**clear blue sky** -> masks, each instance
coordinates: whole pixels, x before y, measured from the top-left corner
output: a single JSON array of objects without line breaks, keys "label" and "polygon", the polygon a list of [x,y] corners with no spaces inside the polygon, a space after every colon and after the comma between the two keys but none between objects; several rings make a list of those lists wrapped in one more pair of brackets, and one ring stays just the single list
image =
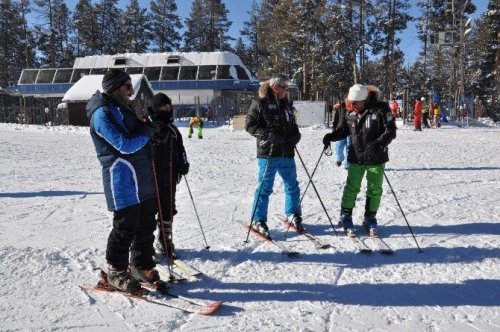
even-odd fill
[{"label": "clear blue sky", "polygon": [[[239,37],[243,24],[248,18],[247,12],[251,10],[252,0],[223,0],[229,12],[228,19],[233,22],[228,34],[235,38]],[[407,29],[401,35],[402,41],[400,47],[405,54],[406,62],[414,62],[420,50],[423,46],[417,38],[417,30],[415,26],[416,22],[410,22]],[[183,20],[189,16],[193,0],[177,0],[178,9],[178,13]],[[476,5],[477,10],[472,18],[477,18],[486,11],[488,0],[470,0]],[[411,0],[412,8],[409,14],[417,16],[419,8],[415,5],[418,0]],[[73,10],[78,0],[65,0],[69,8]],[[140,5],[144,8],[149,7],[150,0],[139,0]],[[126,0],[119,0],[119,5],[124,9],[130,2]]]}]

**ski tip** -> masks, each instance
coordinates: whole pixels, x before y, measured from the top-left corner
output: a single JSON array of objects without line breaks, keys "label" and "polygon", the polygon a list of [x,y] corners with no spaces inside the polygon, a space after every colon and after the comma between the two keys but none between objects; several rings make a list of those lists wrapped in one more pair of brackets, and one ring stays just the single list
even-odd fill
[{"label": "ski tip", "polygon": [[219,301],[208,305],[203,310],[199,312],[200,315],[204,315],[206,316],[211,315],[218,311],[221,307],[224,302],[223,301]]}]

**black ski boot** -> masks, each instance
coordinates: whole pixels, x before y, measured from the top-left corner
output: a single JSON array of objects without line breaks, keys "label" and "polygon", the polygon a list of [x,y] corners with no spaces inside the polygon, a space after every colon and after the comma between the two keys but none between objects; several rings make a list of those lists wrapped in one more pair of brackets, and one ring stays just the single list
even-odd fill
[{"label": "black ski boot", "polygon": [[150,283],[148,284],[153,284],[159,281],[160,281],[160,279],[159,272],[155,269],[154,268],[150,269],[140,269],[134,266],[130,266],[130,275],[137,280],[141,282]]},{"label": "black ski boot", "polygon": [[297,230],[298,233],[301,233],[305,231],[305,229],[302,223],[302,218],[301,216],[297,214],[294,214],[288,218],[288,222],[292,224]]},{"label": "black ski boot", "polygon": [[253,229],[257,232],[261,234],[265,237],[269,239],[271,239],[271,237],[269,233],[269,228],[266,222],[267,221],[255,221],[254,224]]},{"label": "black ski boot", "polygon": [[130,274],[127,270],[119,270],[114,268],[113,266],[109,265],[108,267],[107,280],[108,284],[112,287],[124,292],[133,293],[140,291],[141,287],[140,283],[133,277]]}]

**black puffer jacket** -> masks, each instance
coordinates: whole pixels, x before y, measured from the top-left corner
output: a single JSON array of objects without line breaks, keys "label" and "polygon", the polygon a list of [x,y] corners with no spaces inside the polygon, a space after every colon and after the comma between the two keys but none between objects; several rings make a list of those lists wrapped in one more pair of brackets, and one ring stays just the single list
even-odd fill
[{"label": "black puffer jacket", "polygon": [[[262,84],[259,90],[259,98],[253,101],[246,117],[246,131],[257,138],[257,158],[284,157],[293,158],[295,145],[300,141],[301,135],[299,131],[291,105],[287,102],[280,102],[274,96],[268,82]],[[271,143],[274,139],[274,144]]]},{"label": "black puffer jacket", "polygon": [[396,136],[396,129],[395,121],[391,114],[388,104],[377,100],[372,100],[365,106],[365,110],[361,115],[354,112],[346,112],[342,122],[336,127],[334,127],[333,132],[325,136],[325,140],[334,141],[340,140],[350,135],[351,137],[348,154],[348,162],[367,165],[374,164],[380,164],[389,161],[388,152],[388,146]]}]

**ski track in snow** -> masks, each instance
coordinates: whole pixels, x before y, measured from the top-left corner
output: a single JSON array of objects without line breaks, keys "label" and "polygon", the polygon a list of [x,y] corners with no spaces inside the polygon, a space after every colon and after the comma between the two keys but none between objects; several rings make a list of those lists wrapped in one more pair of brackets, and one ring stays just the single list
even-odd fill
[{"label": "ski track in snow", "polygon": [[[310,241],[291,232],[283,243],[289,248],[303,253],[297,258],[289,258],[251,235],[249,243],[245,244],[246,233],[240,223],[248,224],[256,185],[255,140],[245,132],[233,131],[229,126],[205,128],[203,140],[183,136],[191,167],[187,179],[211,250],[206,250],[191,200],[184,181],[178,185],[177,214],[174,225],[174,241],[183,259],[205,273],[202,278],[174,285],[174,291],[205,299],[227,301],[219,313],[212,317],[197,316],[111,294],[84,292],[78,286],[94,284],[97,280],[96,267],[105,267],[105,246],[111,223],[111,215],[106,209],[101,180],[101,172],[87,128],[29,126],[0,123],[0,174],[2,186],[0,200],[0,330],[21,330],[150,331],[154,330],[189,331],[492,331],[500,330],[500,190],[500,154],[498,148],[500,129],[473,122],[466,130],[446,123],[441,129],[417,132],[399,123],[398,136],[389,147],[391,160],[386,166],[386,172],[423,252],[419,253],[387,183],[378,215],[381,235],[395,251],[393,256],[355,254],[346,236],[336,237],[311,185],[302,203],[306,228],[333,247],[317,251]],[[323,156],[313,180],[332,220],[336,225],[346,170],[335,166],[335,157]],[[311,174],[322,149],[321,139],[330,128],[301,128],[302,136],[298,149]],[[283,213],[283,184],[277,176],[269,207],[269,222],[273,236],[281,242],[286,231],[273,216]],[[364,182],[354,211],[358,224],[364,212]],[[297,157],[299,187],[304,190],[309,180]]]}]

